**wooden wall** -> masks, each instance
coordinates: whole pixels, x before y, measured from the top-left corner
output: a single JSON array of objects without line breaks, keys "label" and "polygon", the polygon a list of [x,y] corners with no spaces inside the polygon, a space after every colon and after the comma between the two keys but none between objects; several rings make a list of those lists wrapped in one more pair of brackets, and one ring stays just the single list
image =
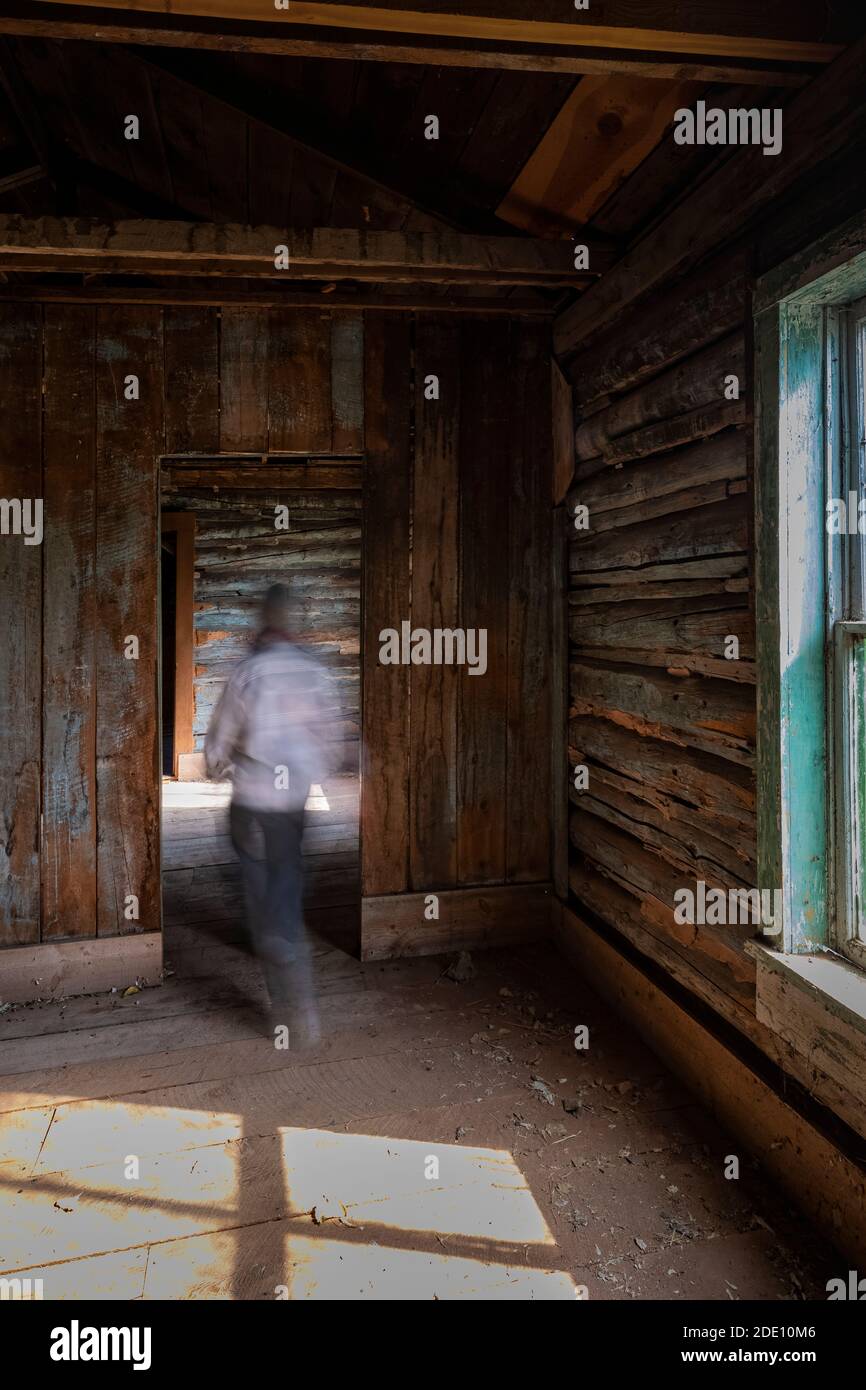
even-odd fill
[{"label": "wooden wall", "polygon": [[[419,890],[531,885],[495,915],[485,898],[483,935],[511,916],[522,931],[541,922],[550,867],[550,330],[515,320],[367,312],[365,326],[354,313],[238,308],[6,304],[0,312],[0,362],[10,389],[0,407],[2,495],[45,498],[45,544],[24,548],[21,536],[0,539],[9,620],[0,643],[0,714],[17,736],[2,746],[2,945],[150,931],[159,928],[159,764],[157,742],[157,594],[159,459],[169,455],[167,505],[195,509],[198,519],[198,736],[255,592],[277,575],[261,524],[262,506],[290,495],[289,569],[310,584],[311,615],[343,678],[348,726],[358,725],[358,533],[361,472],[364,476],[362,875],[365,898],[410,898]],[[424,627],[487,628],[487,673],[475,678],[459,667],[379,665],[379,632],[405,620]],[[123,659],[126,636],[139,637],[138,661]],[[123,916],[129,893],[140,897],[139,920]],[[427,399],[426,382],[439,376],[439,400]],[[230,482],[231,512],[221,509]]]},{"label": "wooden wall", "polygon": [[[422,891],[545,881],[550,875],[550,605],[551,447],[549,330],[517,322],[417,316],[414,328],[405,318],[369,315],[366,348],[366,433],[362,848],[363,896],[378,899]],[[381,666],[379,633],[407,619],[416,627],[487,629],[487,672],[476,677],[460,666]],[[436,939],[417,912],[418,942]],[[438,377],[439,399],[428,399],[430,376]],[[410,365],[414,354],[414,398]]]},{"label": "wooden wall", "polygon": [[[587,908],[768,1051],[778,1056],[776,1042],[755,1019],[755,966],[742,949],[751,927],[679,926],[674,921],[674,890],[702,880],[715,887],[759,886],[756,875],[755,745],[756,727],[753,570],[751,289],[757,277],[866,205],[860,167],[866,135],[866,114],[852,99],[861,60],[849,53],[795,98],[785,110],[785,148],[776,160],[749,149],[727,159],[672,210],[661,208],[653,227],[579,304],[556,324],[560,362],[573,386],[576,413],[575,474],[568,505],[589,507],[589,530],[571,531],[569,605],[570,716],[567,760],[589,767],[589,788],[570,791],[570,886],[575,904]],[[739,377],[740,399],[725,399],[726,377]],[[739,639],[739,660],[725,660],[725,638]]]},{"label": "wooden wall", "polygon": [[[245,465],[219,458],[190,461],[166,461],[161,473],[162,507],[194,514],[194,702],[193,729],[195,750],[201,750],[213,710],[232,666],[245,653],[259,618],[262,595],[268,586],[279,581],[290,586],[296,608],[296,633],[327,670],[334,703],[328,734],[334,747],[335,771],[357,771],[360,724],[360,610],[362,467],[360,461],[303,459]],[[275,507],[288,508],[288,529],[275,529]]]},{"label": "wooden wall", "polygon": [[[0,643],[0,718],[10,734],[2,743],[0,842],[0,941],[6,945],[154,930],[159,927],[156,650],[156,466],[163,439],[162,312],[146,307],[131,315],[119,307],[3,305],[0,310],[0,351],[5,385],[0,423],[0,491],[4,497],[27,496],[44,500],[44,540],[40,546],[24,547],[20,537],[0,537],[4,567],[3,631]],[[126,399],[125,382],[138,378],[138,400]],[[129,637],[138,638],[138,658],[123,655]],[[127,916],[130,894],[138,898],[138,917]]]}]

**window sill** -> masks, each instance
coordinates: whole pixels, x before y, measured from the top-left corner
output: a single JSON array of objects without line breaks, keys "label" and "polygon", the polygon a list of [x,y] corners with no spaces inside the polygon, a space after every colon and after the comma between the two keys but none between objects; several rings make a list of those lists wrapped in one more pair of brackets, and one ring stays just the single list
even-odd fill
[{"label": "window sill", "polygon": [[860,1100],[866,1100],[866,972],[839,956],[830,952],[798,955],[773,951],[758,940],[746,942],[746,952],[757,962],[756,1011],[758,1020],[780,1036],[812,1065]]}]

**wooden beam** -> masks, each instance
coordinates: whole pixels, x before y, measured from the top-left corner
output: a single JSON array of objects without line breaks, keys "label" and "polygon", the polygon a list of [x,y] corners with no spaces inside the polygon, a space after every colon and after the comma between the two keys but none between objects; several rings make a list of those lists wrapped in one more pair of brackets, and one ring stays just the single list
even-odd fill
[{"label": "wooden beam", "polygon": [[550,882],[437,891],[439,918],[431,921],[424,915],[429,906],[427,893],[405,893],[362,898],[361,960],[389,959],[479,948],[492,948],[532,941],[536,943],[548,937],[553,896]]},{"label": "wooden beam", "polygon": [[588,223],[615,190],[663,138],[678,109],[689,106],[704,88],[694,83],[661,83],[658,79],[614,77],[587,77],[578,83],[496,210],[499,218],[534,235],[560,234],[574,226]]},{"label": "wooden beam", "polygon": [[[769,61],[824,63],[839,52],[838,44],[734,32],[704,32],[696,18],[697,6],[687,6],[696,28],[688,29],[683,5],[669,6],[667,27],[636,27],[623,21],[634,13],[631,5],[607,6],[618,13],[618,23],[586,23],[580,14],[569,20],[537,18],[538,6],[530,0],[515,4],[500,0],[499,9],[512,11],[508,16],[457,13],[399,5],[339,4],[326,0],[293,0],[279,15],[281,25],[325,27],[331,29],[455,39],[471,42],[531,43],[570,48],[615,48],[672,54],[745,58]],[[231,21],[262,21],[265,12],[260,0],[56,0],[62,6],[192,15]],[[548,6],[548,13],[560,15],[561,9]]]},{"label": "wooden beam", "polygon": [[92,8],[88,0],[74,7],[71,0],[34,4],[11,0],[0,20],[0,33],[21,36],[346,60],[569,74],[617,74],[660,78],[671,81],[732,82],[802,86],[815,66],[832,58],[838,47],[828,44],[804,43],[800,49],[785,40],[773,40],[773,60],[739,56],[713,56],[704,48],[693,54],[679,51],[675,34],[660,35],[661,52],[635,40],[654,31],[634,29],[617,31],[597,26],[593,36],[585,25],[571,43],[538,43],[536,32],[525,21],[505,44],[486,38],[447,37],[321,26],[318,30],[274,22],[166,13],[164,5],[153,4],[154,13],[131,11],[120,0],[111,8]]},{"label": "wooden beam", "polygon": [[175,663],[173,741],[173,776],[178,777],[179,756],[194,752],[194,653],[193,649],[195,544],[196,518],[194,512],[161,512],[160,523],[162,533],[175,533],[176,539]]},{"label": "wooden beam", "polygon": [[[0,216],[0,271],[79,271],[99,273],[236,276],[281,279],[350,279],[381,282],[503,285],[574,286],[598,275],[611,261],[610,246],[589,239],[591,275],[575,271],[573,248],[569,242],[474,236],[448,232],[408,233],[325,228],[302,230],[177,222],[140,219],[107,224],[89,220]],[[279,247],[287,247],[287,269],[274,267]]]},{"label": "wooden beam", "polygon": [[553,306],[540,299],[532,300],[523,297],[463,296],[444,299],[422,291],[399,296],[373,286],[352,291],[340,291],[333,287],[295,291],[284,289],[263,290],[236,289],[231,282],[211,278],[194,287],[99,285],[85,283],[79,287],[60,284],[44,284],[18,281],[0,286],[0,302],[138,304],[189,305],[308,309],[312,307],[350,313],[371,309],[395,312],[432,311],[438,313],[546,319],[553,318]]},{"label": "wooden beam", "polygon": [[3,1001],[12,1003],[57,1000],[75,995],[102,993],[115,989],[119,992],[132,985],[157,985],[162,983],[162,931],[149,931],[145,933],[63,942],[49,942],[6,949],[2,954],[3,982]]},{"label": "wooden beam", "polygon": [[46,169],[40,163],[16,171],[0,178],[0,196],[16,190],[49,177]]}]

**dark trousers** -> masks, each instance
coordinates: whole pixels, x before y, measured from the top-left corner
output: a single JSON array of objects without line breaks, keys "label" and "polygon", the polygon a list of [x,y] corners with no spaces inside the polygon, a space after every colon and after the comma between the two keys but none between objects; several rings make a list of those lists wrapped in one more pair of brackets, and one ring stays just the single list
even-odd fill
[{"label": "dark trousers", "polygon": [[230,830],[232,842],[241,864],[248,928],[254,949],[263,962],[267,982],[272,998],[284,999],[292,996],[302,1003],[312,997],[311,949],[303,915],[303,882],[301,852],[304,811],[261,811],[232,802],[230,810]]}]

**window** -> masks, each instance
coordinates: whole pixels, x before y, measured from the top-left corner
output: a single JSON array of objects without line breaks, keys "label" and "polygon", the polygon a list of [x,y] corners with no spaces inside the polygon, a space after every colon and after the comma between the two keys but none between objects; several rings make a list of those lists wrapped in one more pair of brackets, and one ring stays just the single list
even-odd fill
[{"label": "window", "polygon": [[861,965],[866,965],[866,470],[864,442],[866,418],[866,300],[856,301],[838,311],[841,367],[838,406],[843,422],[840,456],[840,496],[830,496],[827,505],[832,611],[832,714],[834,726],[834,775],[833,798],[835,829],[834,885],[830,943]]},{"label": "window", "polygon": [[756,596],[758,664],[758,829],[760,886],[782,889],[784,929],[769,945],[792,955],[831,950],[866,968],[866,220],[857,219],[760,280],[755,294],[756,389]]}]

